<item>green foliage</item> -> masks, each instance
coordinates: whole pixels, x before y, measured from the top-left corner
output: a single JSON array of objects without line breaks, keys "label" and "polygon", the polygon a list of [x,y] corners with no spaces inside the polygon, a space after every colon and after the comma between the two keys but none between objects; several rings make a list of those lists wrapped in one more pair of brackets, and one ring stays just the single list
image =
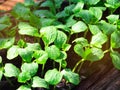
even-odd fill
[{"label": "green foliage", "polygon": [[7,77],[18,77],[18,76],[20,72],[20,70],[14,65],[10,63],[6,63],[8,64],[5,64],[4,71],[5,69],[4,75]]},{"label": "green foliage", "polygon": [[30,24],[23,22],[21,22],[18,24],[19,32],[21,35],[27,35],[39,37],[38,29],[29,25]]},{"label": "green foliage", "polygon": [[[20,86],[17,90],[31,90],[36,88],[40,88],[51,89],[53,86],[52,90],[60,83],[65,80],[66,87],[70,83],[76,85],[80,84],[80,75],[74,72],[79,72],[82,67],[83,63],[87,61],[93,63],[103,59],[106,53],[108,53],[112,60],[113,65],[118,69],[120,69],[120,54],[118,50],[120,49],[120,21],[119,17],[120,17],[118,10],[120,6],[119,0],[60,0],[47,0],[38,2],[34,2],[34,0],[25,0],[25,3],[19,3],[14,7],[9,16],[5,15],[0,18],[0,50],[7,49],[7,54],[6,56],[8,60],[16,60],[19,64],[19,69],[16,64],[4,62],[3,56],[0,56],[0,80],[2,80],[3,76],[7,78],[16,78]],[[68,69],[67,67],[70,66],[68,62],[74,62],[72,55],[70,60],[67,56],[71,54],[76,54],[78,55],[81,60],[77,60],[76,64]],[[20,59],[16,58],[20,57]],[[73,70],[71,70],[73,66]]]},{"label": "green foliage", "polygon": [[43,79],[37,76],[35,76],[34,78],[33,76],[32,87],[40,87],[49,89],[49,86],[47,82]]},{"label": "green foliage", "polygon": [[62,78],[62,74],[58,71],[56,70],[58,69],[54,69],[52,70],[48,70],[45,75],[45,81],[47,81],[50,85],[54,85],[58,84],[61,80]]},{"label": "green foliage", "polygon": [[64,78],[69,82],[74,84],[77,85],[80,83],[80,79],[78,74],[74,73],[70,70],[69,69],[65,69],[60,73],[62,73]]},{"label": "green foliage", "polygon": [[0,18],[0,31],[6,28],[11,26],[10,18],[8,16],[4,16]]},{"label": "green foliage", "polygon": [[120,53],[116,51],[112,52],[110,53],[112,54],[110,54],[112,58],[113,65],[118,69],[120,70]]},{"label": "green foliage", "polygon": [[25,85],[21,85],[17,90],[31,90],[31,88],[29,86]]},{"label": "green foliage", "polygon": [[45,27],[41,28],[40,33],[40,34],[42,38],[42,40],[43,40],[45,45],[49,45],[49,44],[53,43],[57,36],[57,31],[55,27],[53,26],[47,26],[49,27]]}]

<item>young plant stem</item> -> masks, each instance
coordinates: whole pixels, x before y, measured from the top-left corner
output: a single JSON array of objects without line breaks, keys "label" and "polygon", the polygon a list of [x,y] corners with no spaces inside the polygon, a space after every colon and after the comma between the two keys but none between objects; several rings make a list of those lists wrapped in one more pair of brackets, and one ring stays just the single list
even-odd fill
[{"label": "young plant stem", "polygon": [[42,70],[41,75],[43,78],[44,72],[45,64],[42,65]]},{"label": "young plant stem", "polygon": [[59,64],[59,73],[61,70],[61,61]]},{"label": "young plant stem", "polygon": [[71,36],[71,34],[68,35],[67,43],[69,43]]},{"label": "young plant stem", "polygon": [[72,71],[75,72],[75,71],[80,64],[86,60],[82,59],[78,61],[74,67]]},{"label": "young plant stem", "polygon": [[14,85],[11,81],[11,79],[10,81],[8,77],[5,77],[8,82],[11,86],[15,86]]},{"label": "young plant stem", "polygon": [[109,49],[108,49],[103,52],[104,54],[109,52],[111,50]]},{"label": "young plant stem", "polygon": [[86,38],[88,31],[87,29],[84,34],[84,38]]},{"label": "young plant stem", "polygon": [[78,68],[77,73],[79,73],[81,69],[84,62],[85,61],[81,62],[81,63]]}]

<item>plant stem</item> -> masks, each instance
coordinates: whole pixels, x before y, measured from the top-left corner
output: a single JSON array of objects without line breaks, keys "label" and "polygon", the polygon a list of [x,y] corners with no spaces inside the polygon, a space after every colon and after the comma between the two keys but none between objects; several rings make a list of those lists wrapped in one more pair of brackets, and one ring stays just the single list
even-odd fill
[{"label": "plant stem", "polygon": [[110,51],[110,49],[108,49],[103,52],[104,54]]},{"label": "plant stem", "polygon": [[7,81],[8,81],[11,86],[14,86],[12,82],[11,83],[11,79],[10,81],[8,77],[5,77]]},{"label": "plant stem", "polygon": [[59,64],[59,73],[61,70],[61,61]]},{"label": "plant stem", "polygon": [[71,34],[68,35],[67,43],[69,43],[70,37],[71,39]]},{"label": "plant stem", "polygon": [[72,71],[75,72],[75,71],[79,65],[81,63],[85,61],[86,60],[82,59],[78,61],[74,67]]},{"label": "plant stem", "polygon": [[44,73],[45,64],[42,65],[42,70],[41,74],[42,78]]},{"label": "plant stem", "polygon": [[84,34],[84,38],[86,38],[88,31],[87,29]]},{"label": "plant stem", "polygon": [[77,71],[77,73],[79,73],[81,69],[84,62],[85,61],[81,62],[81,63]]}]

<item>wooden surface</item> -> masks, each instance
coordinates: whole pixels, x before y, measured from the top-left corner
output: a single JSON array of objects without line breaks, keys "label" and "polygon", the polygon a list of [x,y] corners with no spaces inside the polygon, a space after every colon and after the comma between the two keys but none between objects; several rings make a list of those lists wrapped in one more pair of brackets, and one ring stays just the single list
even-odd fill
[{"label": "wooden surface", "polygon": [[6,1],[3,0],[0,2],[4,1],[1,5],[0,3],[0,10],[5,10],[6,11],[10,10],[14,7],[16,3],[20,2],[24,2],[24,0],[6,0]]}]

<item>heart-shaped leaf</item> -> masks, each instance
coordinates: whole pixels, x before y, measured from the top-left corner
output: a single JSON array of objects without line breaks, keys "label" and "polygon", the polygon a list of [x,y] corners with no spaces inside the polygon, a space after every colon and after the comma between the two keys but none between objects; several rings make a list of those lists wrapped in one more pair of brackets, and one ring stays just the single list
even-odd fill
[{"label": "heart-shaped leaf", "polygon": [[113,32],[111,35],[111,44],[112,48],[119,48],[120,46],[120,31],[116,30],[118,31]]},{"label": "heart-shaped leaf", "polygon": [[92,36],[92,39],[90,43],[91,44],[94,46],[101,48],[103,44],[107,41],[107,36],[106,35],[102,33],[98,33],[98,34]]},{"label": "heart-shaped leaf", "polygon": [[66,80],[71,83],[75,85],[78,85],[80,83],[80,79],[79,74],[73,72],[69,69],[65,69],[61,71],[62,74],[65,79]]},{"label": "heart-shaped leaf", "polygon": [[89,60],[93,62],[93,61],[97,61],[102,59],[104,55],[103,51],[101,50],[103,49],[96,48],[92,48],[85,51],[85,55],[86,54],[88,50],[89,53],[85,56],[85,60]]},{"label": "heart-shaped leaf", "polygon": [[120,53],[116,51],[112,52],[111,51],[110,55],[112,59],[112,62],[115,67],[120,70]]},{"label": "heart-shaped leaf", "polygon": [[55,27],[53,26],[47,26],[49,27],[45,27],[41,28],[40,33],[42,37],[43,42],[44,40],[45,45],[49,45],[49,44],[53,43],[56,38],[57,34],[57,31]]},{"label": "heart-shaped leaf", "polygon": [[31,77],[30,73],[26,71],[27,72],[21,72],[18,77],[18,82],[25,83],[31,79]]},{"label": "heart-shaped leaf", "polygon": [[49,86],[47,82],[43,79],[37,76],[35,76],[34,78],[33,76],[32,87],[38,88],[36,87],[45,88],[49,89]]},{"label": "heart-shaped leaf", "polygon": [[33,27],[27,23],[23,22],[21,22],[18,24],[19,32],[21,35],[26,35],[39,37],[38,29],[34,27]]},{"label": "heart-shaped leaf", "polygon": [[42,50],[38,51],[35,51],[35,54],[34,52],[33,57],[37,58],[34,60],[39,64],[45,64],[48,58],[48,56],[47,52],[46,52]]},{"label": "heart-shaped leaf", "polygon": [[30,50],[26,48],[19,48],[19,54],[21,57],[23,61],[27,62],[31,62],[32,58],[33,51]]},{"label": "heart-shaped leaf", "polygon": [[4,75],[7,77],[17,77],[19,75],[20,71],[16,66],[10,63],[6,63],[4,69],[5,70]]},{"label": "heart-shaped leaf", "polygon": [[12,46],[12,47],[8,49],[7,53],[7,57],[9,60],[13,59],[18,56],[18,51],[19,47],[17,46]]},{"label": "heart-shaped leaf", "polygon": [[21,85],[17,90],[31,90],[31,88],[29,86],[25,85]]},{"label": "heart-shaped leaf", "polygon": [[27,72],[31,75],[29,76],[33,76],[37,73],[38,69],[38,64],[33,62],[31,63],[26,63],[22,64],[21,68],[22,72]]},{"label": "heart-shaped leaf", "polygon": [[62,48],[64,44],[65,44],[67,40],[67,36],[64,32],[60,31],[59,30],[56,38],[54,42],[55,44],[58,48]]},{"label": "heart-shaped leaf", "polygon": [[60,52],[59,48],[54,45],[48,47],[46,47],[45,51],[48,53],[48,57],[51,59],[55,60],[56,59],[60,56]]},{"label": "heart-shaped leaf", "polygon": [[56,69],[51,69],[53,70],[48,70],[45,74],[45,78],[44,76],[45,80],[46,81],[51,85],[57,85],[62,79],[62,74]]},{"label": "heart-shaped leaf", "polygon": [[0,38],[0,49],[3,49],[8,48],[14,44],[15,38],[14,37],[12,38],[5,38],[7,39]]},{"label": "heart-shaped leaf", "polygon": [[84,22],[80,21],[79,21],[73,25],[72,28],[72,33],[76,33],[83,32],[86,30],[87,30],[87,26]]}]

